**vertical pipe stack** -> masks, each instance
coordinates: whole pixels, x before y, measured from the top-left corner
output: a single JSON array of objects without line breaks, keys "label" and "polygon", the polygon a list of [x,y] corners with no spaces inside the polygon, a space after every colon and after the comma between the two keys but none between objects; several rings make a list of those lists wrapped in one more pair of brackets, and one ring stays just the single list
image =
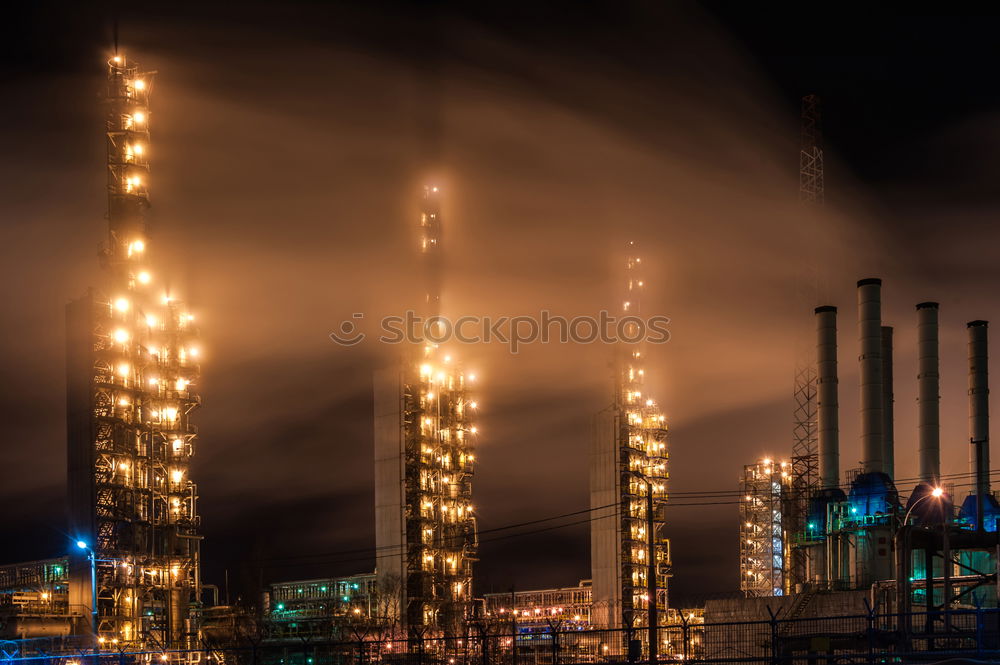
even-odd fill
[{"label": "vertical pipe stack", "polygon": [[940,394],[938,318],[939,304],[935,302],[924,302],[916,306],[918,318],[918,408],[919,418],[918,431],[919,477],[921,481],[937,486],[940,478]]},{"label": "vertical pipe stack", "polygon": [[882,457],[883,471],[888,475],[890,479],[894,477],[894,427],[893,420],[894,416],[893,357],[893,328],[889,326],[881,326],[882,406],[882,428],[883,434]]},{"label": "vertical pipe stack", "polygon": [[[989,448],[988,351],[988,325],[986,321],[977,320],[968,323],[970,372],[969,376],[970,416],[970,466],[975,478],[975,494],[982,500],[990,491],[989,465]],[[982,510],[977,516],[977,522],[982,523]]]},{"label": "vertical pipe stack", "polygon": [[858,305],[860,353],[860,403],[862,458],[862,473],[877,473],[883,471],[882,449],[883,443],[882,370],[881,347],[881,280],[875,277],[858,281]]},{"label": "vertical pipe stack", "polygon": [[839,416],[837,354],[837,308],[832,306],[823,306],[815,309],[817,320],[817,372],[819,468],[821,489],[836,488],[839,484]]}]

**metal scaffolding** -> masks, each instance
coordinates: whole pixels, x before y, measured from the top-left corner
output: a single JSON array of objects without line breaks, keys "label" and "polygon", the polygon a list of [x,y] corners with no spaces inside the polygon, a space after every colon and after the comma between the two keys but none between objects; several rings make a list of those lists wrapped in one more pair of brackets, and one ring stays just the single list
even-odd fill
[{"label": "metal scaffolding", "polygon": [[107,644],[179,648],[191,645],[198,631],[192,612],[199,602],[200,576],[197,494],[188,466],[196,446],[197,429],[189,417],[201,403],[196,387],[200,373],[198,335],[193,318],[171,294],[153,297],[145,216],[149,203],[149,97],[154,75],[118,54],[108,61],[106,135],[109,236],[100,256],[106,275],[104,290],[93,290],[68,306],[68,439],[71,527],[80,547],[70,563],[70,604],[93,615],[97,642]]},{"label": "metal scaffolding", "polygon": [[[656,604],[659,622],[667,616],[668,587],[671,565],[669,541],[665,535],[665,509],[668,498],[667,421],[658,405],[645,391],[645,353],[643,343],[622,342],[617,351],[615,387],[613,408],[599,416],[600,430],[596,437],[591,474],[591,502],[595,512],[592,530],[592,562],[594,582],[595,621],[600,625],[642,627],[648,624],[651,602]],[[642,275],[642,259],[637,255],[634,243],[629,242],[626,260],[625,294],[622,304],[623,317],[639,316],[645,283]],[[627,326],[621,331],[626,339],[638,339],[642,336]],[[650,597],[651,575],[655,585],[655,599]]]},{"label": "metal scaffolding", "polygon": [[[478,405],[470,392],[476,375],[465,372],[460,360],[431,342],[409,350],[399,368],[381,372],[376,379],[376,519],[377,547],[381,553],[377,570],[381,595],[395,594],[401,602],[397,611],[400,627],[412,634],[464,635],[464,622],[471,616],[473,568],[478,546],[472,491],[477,430],[473,418]],[[424,323],[439,315],[441,274],[441,235],[440,188],[426,186],[421,203],[419,244],[424,270]]]},{"label": "metal scaffolding", "polygon": [[811,203],[822,204],[825,199],[824,176],[824,157],[822,141],[820,102],[818,95],[811,94],[802,97],[801,114],[801,137],[799,190],[800,200]]},{"label": "metal scaffolding", "polygon": [[764,459],[754,464],[745,465],[741,485],[740,566],[740,588],[748,597],[785,595],[787,591],[785,570],[786,542],[783,520],[783,496],[791,482],[790,463]]}]

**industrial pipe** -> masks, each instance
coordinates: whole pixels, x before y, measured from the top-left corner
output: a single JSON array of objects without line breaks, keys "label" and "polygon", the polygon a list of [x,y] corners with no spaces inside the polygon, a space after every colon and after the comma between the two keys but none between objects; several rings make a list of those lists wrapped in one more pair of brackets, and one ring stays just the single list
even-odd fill
[{"label": "industrial pipe", "polygon": [[833,306],[822,306],[815,309],[817,324],[817,388],[818,410],[819,479],[822,489],[839,487],[839,415],[837,353],[837,308]]},{"label": "industrial pipe", "polygon": [[936,487],[939,483],[940,475],[940,394],[938,318],[939,304],[935,302],[924,302],[916,306],[918,321],[918,438],[919,476],[920,480]]},{"label": "industrial pipe", "polygon": [[[970,366],[969,381],[970,412],[969,428],[971,448],[970,453],[970,466],[975,478],[975,493],[980,501],[989,494],[990,488],[989,432],[988,345],[988,322],[979,320],[967,323],[969,338],[969,362]],[[978,520],[983,520],[982,510],[979,510]]]},{"label": "industrial pipe", "polygon": [[883,429],[881,335],[881,279],[870,278],[858,281],[858,304],[860,355],[860,409],[861,423],[862,469],[863,473],[875,473],[883,471]]},{"label": "industrial pipe", "polygon": [[883,434],[882,457],[883,471],[888,475],[890,479],[894,477],[894,405],[893,380],[893,328],[889,326],[881,326],[881,361],[882,383],[882,428]]}]

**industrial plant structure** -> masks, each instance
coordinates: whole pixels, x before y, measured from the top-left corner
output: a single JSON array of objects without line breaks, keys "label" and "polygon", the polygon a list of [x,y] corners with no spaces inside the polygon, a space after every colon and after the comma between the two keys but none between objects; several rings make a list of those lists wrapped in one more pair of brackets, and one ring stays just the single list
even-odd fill
[{"label": "industrial plant structure", "polygon": [[784,596],[786,585],[785,580],[788,567],[784,534],[787,524],[784,519],[785,505],[792,486],[789,462],[765,458],[757,463],[745,466],[741,486],[740,553],[741,570],[740,581],[741,589],[749,596]]},{"label": "industrial plant structure", "polygon": [[[377,372],[374,383],[376,544],[378,585],[381,593],[398,596],[400,604],[393,611],[401,628],[409,632],[438,631],[446,635],[461,635],[472,608],[473,563],[477,555],[476,519],[472,502],[472,487],[477,429],[473,423],[477,403],[470,392],[476,374],[465,372],[459,359],[428,340],[415,348],[407,348],[398,363]],[[420,250],[424,273],[424,333],[432,339],[440,309],[442,258],[441,191],[435,185],[424,189],[420,218]]]},{"label": "industrial plant structure", "polygon": [[263,595],[261,608],[262,616],[267,620],[270,627],[269,638],[273,640],[314,638],[336,635],[338,630],[358,626],[367,626],[379,623],[378,619],[383,611],[377,591],[376,576],[372,573],[351,576],[290,581],[270,584]]},{"label": "industrial plant structure", "polygon": [[[592,619],[596,626],[610,628],[646,626],[649,621],[648,612],[659,610],[665,618],[668,599],[667,584],[671,564],[669,542],[664,532],[668,474],[667,426],[665,417],[653,398],[645,390],[646,375],[645,348],[641,342],[621,342],[616,350],[613,404],[597,415],[591,454],[590,486],[591,522],[591,561],[594,605]],[[623,320],[640,315],[645,281],[642,275],[642,260],[630,241],[626,258],[625,291],[621,309]],[[625,325],[625,337],[635,339],[630,328]]]},{"label": "industrial plant structure", "polygon": [[[161,290],[151,272],[145,214],[149,204],[149,98],[153,78],[118,54],[109,61],[106,117],[109,234],[100,258],[107,277],[103,289],[91,291],[67,307],[67,413],[71,531],[79,546],[70,563],[70,605],[87,607],[93,613],[98,640],[185,647],[198,634],[191,613],[200,596],[199,525],[196,488],[189,475],[189,463],[197,444],[197,430],[190,417],[201,401],[196,389],[199,375],[198,333],[191,316],[174,294]],[[97,572],[92,594],[91,566]]]},{"label": "industrial plant structure", "polygon": [[550,632],[554,630],[569,630],[584,629],[592,627],[591,614],[593,606],[591,580],[581,580],[577,586],[535,590],[513,591],[506,593],[488,593],[484,595],[486,616],[494,621],[510,621],[513,634],[529,632]]},{"label": "industrial plant structure", "polygon": [[5,567],[0,575],[0,597],[14,600],[16,617],[4,625],[8,636],[88,635],[97,648],[187,648],[197,641],[201,589],[197,492],[188,469],[197,444],[197,429],[190,417],[198,406],[199,344],[194,318],[172,292],[164,292],[152,270],[145,216],[149,204],[150,98],[154,75],[117,53],[107,63],[105,136],[107,148],[108,235],[100,256],[104,282],[67,306],[67,432],[70,556],[51,560]]},{"label": "industrial plant structure", "polygon": [[[972,489],[956,513],[941,479],[940,456],[938,302],[922,302],[915,307],[919,362],[916,451],[919,461],[919,478],[904,505],[896,487],[892,378],[892,328],[881,324],[881,279],[865,279],[858,282],[858,321],[860,352],[861,469],[847,473],[846,484],[841,481],[836,306],[816,307],[818,399],[819,487],[808,496],[808,513],[800,516],[801,530],[788,529],[778,518],[800,505],[795,486],[775,476],[787,463],[764,462],[746,467],[756,471],[742,481],[745,500],[742,509],[745,541],[740,573],[746,595],[752,596],[858,590],[872,593],[872,601],[909,612],[917,602],[929,612],[958,607],[996,606],[997,522],[1000,512],[989,482],[988,382],[987,322],[969,322],[970,473]],[[788,561],[797,549],[806,561],[805,574],[797,574]],[[759,532],[760,544],[749,545]]]},{"label": "industrial plant structure", "polygon": [[[669,608],[670,543],[665,534],[669,453],[666,417],[647,389],[646,352],[639,329],[644,281],[642,260],[629,242],[611,405],[597,416],[590,454],[591,578],[575,586],[473,596],[473,565],[478,555],[477,514],[472,501],[476,439],[474,381],[457,356],[434,341],[440,319],[443,264],[441,190],[426,186],[419,205],[420,302],[425,338],[374,377],[375,572],[275,583],[266,589],[256,618],[220,606],[203,614],[197,491],[189,470],[199,437],[191,415],[200,406],[198,329],[176,295],[156,287],[147,231],[152,73],[116,54],[108,63],[106,102],[108,236],[100,255],[104,282],[67,306],[67,431],[70,555],[0,567],[0,639],[83,638],[71,648],[116,658],[193,663],[208,655],[207,641],[235,644],[241,622],[256,629],[252,662],[311,664],[305,643],[320,641],[330,659],[388,657],[395,641],[422,659],[426,649],[487,659],[491,650],[543,660],[560,649],[557,633],[588,632],[594,639],[565,640],[562,646],[577,661],[656,659],[658,647],[678,661],[700,652],[730,663],[784,643],[788,653],[815,654],[814,627],[794,623],[803,613],[856,615],[878,608],[901,614],[881,629],[886,653],[909,653],[913,607],[924,608],[922,639],[933,648],[938,624],[950,636],[950,608],[996,606],[1000,507],[990,488],[987,322],[968,322],[970,491],[956,512],[941,472],[939,304],[925,301],[916,306],[918,349],[917,483],[904,503],[897,488],[893,382],[893,328],[882,324],[882,280],[866,278],[857,283],[861,468],[841,473],[837,307],[815,307],[816,357],[796,372],[795,434],[789,459],[766,458],[744,467],[740,487],[740,586],[747,598],[727,599],[701,611]],[[824,195],[817,99],[805,98],[801,190],[803,201],[821,203]],[[824,628],[825,650],[875,648],[874,613],[866,630]],[[729,629],[743,621],[757,621],[754,634],[734,652]],[[257,646],[276,647],[270,660],[257,660]],[[781,630],[772,606],[786,613]]]}]

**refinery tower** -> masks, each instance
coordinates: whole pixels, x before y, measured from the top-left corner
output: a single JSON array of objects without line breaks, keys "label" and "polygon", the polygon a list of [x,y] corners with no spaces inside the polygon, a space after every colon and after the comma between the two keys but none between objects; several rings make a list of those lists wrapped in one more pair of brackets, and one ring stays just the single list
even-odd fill
[{"label": "refinery tower", "polygon": [[[458,357],[430,342],[406,347],[398,363],[376,372],[374,383],[375,497],[376,508],[377,594],[392,601],[383,604],[387,618],[402,630],[412,634],[462,635],[472,607],[473,564],[477,554],[476,520],[471,500],[476,432],[473,416],[477,405],[470,391],[476,375],[464,371]],[[423,289],[421,312],[426,323],[440,315],[442,260],[441,192],[437,186],[426,187],[421,201],[419,242]]]},{"label": "refinery tower", "polygon": [[190,646],[198,630],[194,619],[200,588],[197,495],[188,467],[196,446],[197,430],[189,418],[201,401],[196,389],[199,375],[197,329],[182,304],[162,288],[148,261],[151,248],[144,217],[149,206],[150,96],[154,76],[119,54],[108,61],[106,104],[108,234],[100,256],[103,273],[102,285],[67,305],[67,406],[70,533],[75,541],[70,562],[69,605],[85,617],[103,648]]},{"label": "refinery tower", "polygon": [[[621,342],[616,350],[614,400],[612,405],[597,415],[591,455],[590,487],[592,517],[591,546],[593,597],[593,622],[595,626],[612,628],[625,627],[640,628],[648,626],[650,608],[655,608],[659,613],[657,624],[665,622],[667,611],[667,581],[670,569],[669,543],[664,533],[668,472],[667,427],[663,413],[646,390],[645,350],[641,342],[631,343]],[[641,297],[645,287],[641,261],[634,243],[629,243],[626,264],[625,294],[621,308],[623,320],[641,315]]]}]

